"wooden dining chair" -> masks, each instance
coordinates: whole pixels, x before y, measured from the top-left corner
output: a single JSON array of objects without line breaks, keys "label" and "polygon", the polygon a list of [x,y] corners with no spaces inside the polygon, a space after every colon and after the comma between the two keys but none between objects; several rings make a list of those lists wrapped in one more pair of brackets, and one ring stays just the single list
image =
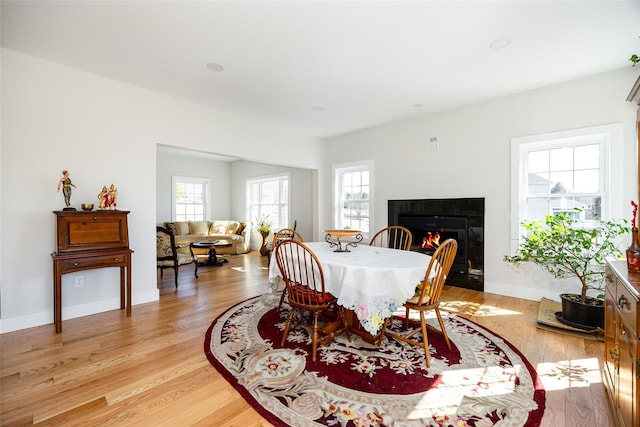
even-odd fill
[{"label": "wooden dining chair", "polygon": [[274,233],[272,241],[271,246],[267,251],[267,256],[268,266],[270,263],[270,259],[274,249],[279,242],[283,240],[291,240],[289,239],[297,240],[301,242],[305,242],[302,236],[297,230],[296,232],[295,225],[294,228],[283,228],[279,230]]},{"label": "wooden dining chair", "polygon": [[[387,331],[386,335],[419,347],[423,347],[425,353],[426,367],[430,368],[430,358],[428,344],[427,328],[443,334],[447,347],[451,349],[450,343],[439,308],[441,295],[445,281],[453,263],[457,250],[457,242],[453,239],[448,239],[439,246],[431,257],[424,279],[418,287],[414,296],[403,304],[406,310],[405,329],[409,329],[409,324],[413,322],[409,317],[411,309],[419,312],[419,327],[416,327],[407,334],[398,334]],[[437,330],[426,324],[425,313],[430,310],[434,310],[441,329]],[[422,343],[411,338],[419,332],[422,334]]]},{"label": "wooden dining chair", "polygon": [[[343,308],[337,304],[337,298],[326,291],[323,270],[315,254],[301,242],[290,239],[279,242],[275,249],[275,259],[286,287],[288,301],[291,307],[284,330],[281,345],[285,343],[289,331],[299,325],[303,325],[311,330],[312,346],[312,361],[316,360],[317,345],[323,345],[331,341],[338,333],[345,331],[350,341],[350,336]],[[331,328],[320,328],[318,322],[319,314],[329,310],[337,311],[337,317]],[[301,312],[296,323],[294,324],[295,311]],[[308,320],[305,312],[310,312],[312,319]]]},{"label": "wooden dining chair", "polygon": [[[274,233],[271,250],[268,253],[268,266],[270,263],[271,253],[278,243],[285,240],[296,240],[300,242],[304,242],[302,235],[293,228],[283,228]],[[279,303],[278,308],[280,310],[284,301],[287,291],[285,286],[282,292]]]},{"label": "wooden dining chair", "polygon": [[162,278],[164,269],[170,268],[174,270],[175,287],[178,288],[178,272],[180,266],[187,265],[192,263],[195,264],[195,277],[198,278],[198,265],[197,258],[192,251],[190,255],[178,253],[177,250],[173,233],[167,229],[157,225],[156,241],[157,263],[157,269],[159,269],[161,278]]},{"label": "wooden dining chair", "polygon": [[374,235],[369,244],[370,246],[374,246],[405,250],[410,250],[412,242],[412,232],[403,226],[389,226],[380,230]]},{"label": "wooden dining chair", "polygon": [[272,248],[274,248],[280,241],[287,240],[296,240],[300,242],[305,242],[302,236],[299,232],[292,228],[283,228],[274,233]]}]

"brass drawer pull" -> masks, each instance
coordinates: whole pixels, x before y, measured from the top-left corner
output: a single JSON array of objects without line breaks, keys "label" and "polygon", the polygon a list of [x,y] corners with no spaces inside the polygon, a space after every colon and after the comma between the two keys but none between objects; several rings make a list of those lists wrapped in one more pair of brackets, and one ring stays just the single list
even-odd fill
[{"label": "brass drawer pull", "polygon": [[75,263],[72,265],[77,266],[80,264],[78,262],[73,262]]},{"label": "brass drawer pull", "polygon": [[630,309],[630,303],[629,303],[624,295],[623,296],[622,294],[618,300],[618,307],[622,309],[627,308],[625,309]]},{"label": "brass drawer pull", "polygon": [[118,258],[114,258],[114,261],[118,261],[121,259]]}]

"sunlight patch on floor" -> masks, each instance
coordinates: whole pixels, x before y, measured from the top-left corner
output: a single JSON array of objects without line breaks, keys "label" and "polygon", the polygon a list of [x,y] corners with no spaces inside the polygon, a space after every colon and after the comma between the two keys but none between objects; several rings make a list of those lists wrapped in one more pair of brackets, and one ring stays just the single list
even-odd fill
[{"label": "sunlight patch on floor", "polygon": [[478,303],[473,303],[466,301],[450,301],[446,302],[442,301],[440,305],[441,309],[460,314],[478,316],[480,317],[485,316],[490,316],[511,315],[522,314],[521,312],[485,305]]},{"label": "sunlight patch on floor", "polygon": [[580,387],[588,387],[593,384],[602,382],[599,363],[597,358],[589,358],[587,359],[579,359],[566,361],[538,363],[536,370],[540,378],[543,383],[545,390],[549,391]]},{"label": "sunlight patch on floor", "polygon": [[[428,390],[412,410],[407,418],[412,419],[428,418],[435,414],[438,419],[455,419],[457,413],[476,414],[482,416],[485,412],[487,406],[493,406],[502,402],[503,405],[529,409],[534,409],[534,403],[525,395],[519,393],[512,377],[506,373],[503,367],[494,366],[478,368],[446,370],[442,374],[442,381],[439,387]],[[521,366],[514,366],[515,374],[519,373]]]}]

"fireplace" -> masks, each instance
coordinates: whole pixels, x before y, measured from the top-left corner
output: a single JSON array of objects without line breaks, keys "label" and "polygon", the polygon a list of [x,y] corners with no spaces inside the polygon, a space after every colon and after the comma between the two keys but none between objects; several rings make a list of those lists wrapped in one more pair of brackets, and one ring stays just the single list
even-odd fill
[{"label": "fireplace", "polygon": [[389,200],[388,205],[388,219],[389,225],[402,225],[411,231],[413,240],[411,250],[431,254],[435,251],[439,243],[449,238],[455,239],[458,244],[458,250],[447,281],[448,285],[483,291],[484,287],[484,230],[484,198],[467,198],[463,199],[431,199],[409,200]]}]

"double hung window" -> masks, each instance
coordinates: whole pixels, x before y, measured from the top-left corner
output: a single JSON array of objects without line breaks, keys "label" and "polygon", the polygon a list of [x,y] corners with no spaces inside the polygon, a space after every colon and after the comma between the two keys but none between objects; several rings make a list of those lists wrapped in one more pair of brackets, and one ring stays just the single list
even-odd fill
[{"label": "double hung window", "polygon": [[372,215],[373,199],[372,201],[373,182],[372,178],[373,172],[373,166],[371,162],[357,164],[339,165],[334,166],[334,171],[333,175],[334,183],[334,223],[336,228],[347,228],[361,231],[366,238],[370,231],[370,225],[373,220]]},{"label": "double hung window", "polygon": [[247,181],[248,213],[248,217],[255,221],[259,220],[266,217],[272,226],[272,230],[277,230],[281,228],[289,226],[289,174],[251,179]]},{"label": "double hung window", "polygon": [[[513,216],[512,241],[517,240],[523,231],[518,224],[523,220],[543,220],[546,215],[553,215],[562,212],[569,212],[581,218],[585,227],[595,226],[598,219],[609,219],[612,201],[610,192],[611,168],[611,145],[621,137],[621,125],[609,125],[561,132],[550,134],[512,139],[512,212],[518,216]],[[580,213],[574,209],[580,208]]]},{"label": "double hung window", "polygon": [[173,176],[172,179],[173,198],[172,203],[173,210],[172,215],[174,221],[202,221],[210,218],[210,207],[208,201],[208,197],[210,185],[210,179],[204,178],[177,176]]}]

